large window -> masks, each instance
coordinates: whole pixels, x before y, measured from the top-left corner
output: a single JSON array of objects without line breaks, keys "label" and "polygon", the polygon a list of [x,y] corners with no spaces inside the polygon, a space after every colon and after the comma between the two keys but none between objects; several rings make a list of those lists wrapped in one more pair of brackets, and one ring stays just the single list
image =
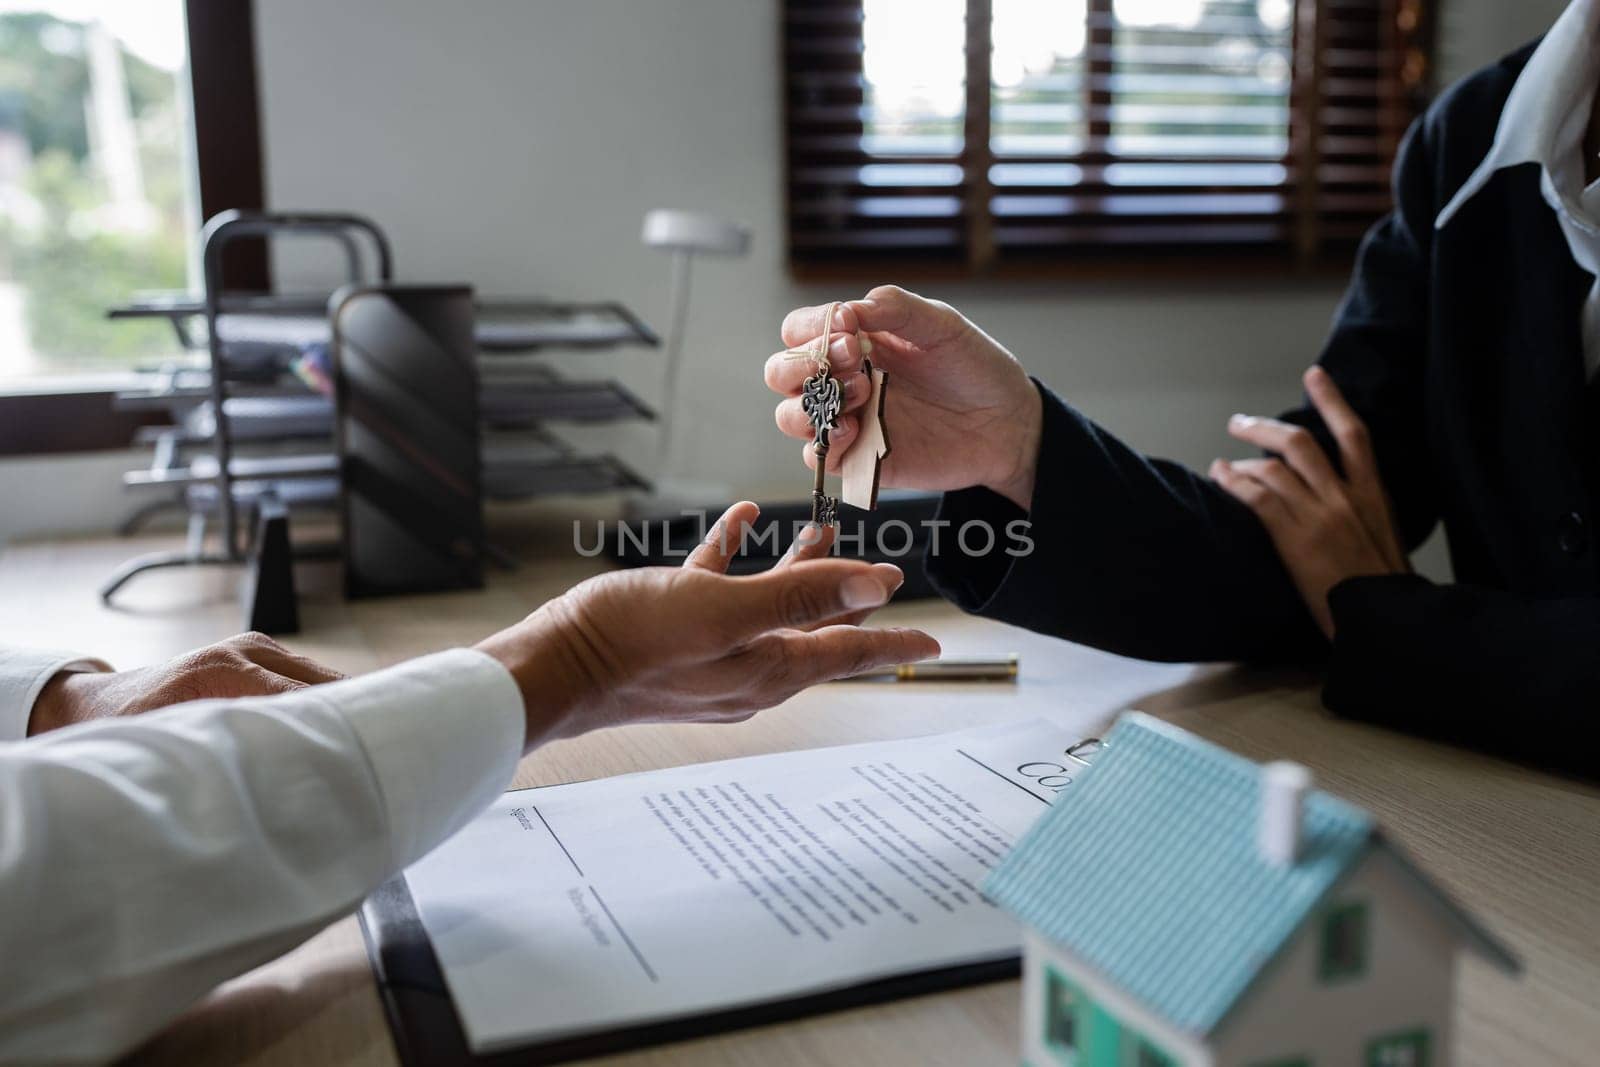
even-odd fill
[{"label": "large window", "polygon": [[146,290],[185,289],[191,280],[199,213],[187,64],[184,0],[0,0],[0,390],[76,376],[126,370],[174,354],[173,334],[160,322],[107,322],[105,310]]},{"label": "large window", "polygon": [[1306,262],[1345,252],[1388,204],[1388,174],[1401,133],[1417,109],[1426,74],[1424,0],[789,0],[784,7],[790,261],[802,271],[870,262],[977,270],[1093,257],[1241,253]]}]

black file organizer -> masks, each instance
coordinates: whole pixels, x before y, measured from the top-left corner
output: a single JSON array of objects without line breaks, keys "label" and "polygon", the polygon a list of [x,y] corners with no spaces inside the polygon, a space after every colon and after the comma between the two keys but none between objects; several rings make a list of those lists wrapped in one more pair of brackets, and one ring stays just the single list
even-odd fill
[{"label": "black file organizer", "polygon": [[[416,495],[466,485],[464,461],[443,470],[430,455],[431,439],[406,443],[395,433],[384,442],[335,413],[335,403],[295,377],[290,364],[310,350],[335,343],[327,294],[247,294],[221,291],[219,263],[224,245],[239,238],[315,237],[340,246],[351,285],[375,285],[390,296],[397,337],[415,339],[400,323],[409,316],[423,330],[441,311],[431,294],[467,292],[465,345],[458,308],[450,312],[451,386],[417,394],[462,404],[466,389],[475,388],[477,463],[471,482],[480,501],[515,502],[555,494],[582,494],[648,488],[648,483],[617,456],[582,452],[562,438],[556,426],[652,420],[655,413],[618,380],[569,379],[548,363],[550,352],[658,346],[651,328],[620,303],[473,299],[465,288],[389,289],[393,263],[387,239],[374,222],[346,214],[225,212],[209,220],[204,235],[207,288],[202,296],[152,295],[107,312],[113,320],[167,320],[183,349],[206,352],[206,360],[182,359],[145,374],[143,387],[118,394],[118,408],[166,412],[174,424],[140,431],[139,442],[154,447],[151,464],[123,476],[129,488],[165,494],[139,507],[122,526],[125,534],[167,510],[187,513],[189,541],[183,550],[141,556],[120,567],[100,590],[108,604],[125,582],[149,570],[166,567],[244,564],[248,572],[245,625],[280,633],[294,632],[293,560],[334,558],[356,543],[363,552],[347,579],[351,596],[469,586],[481,583],[482,529],[454,505],[419,507]],[[303,514],[353,516],[360,529],[332,544],[290,543],[287,551],[261,552]],[[432,425],[427,420],[369,403],[365,409],[393,430]],[[369,338],[373,360],[395,373],[381,328]],[[343,439],[366,451],[347,464],[334,439],[336,420],[348,431]],[[352,469],[368,480],[355,498],[347,499],[341,475]],[[367,383],[410,389],[373,371]],[[403,477],[394,466],[403,461],[412,467]],[[515,566],[490,547],[490,558]],[[403,563],[408,546],[418,557]]]},{"label": "black file organizer", "polygon": [[342,550],[347,597],[481,587],[484,548],[477,367],[472,289],[465,287],[380,286],[347,288],[335,293],[328,304],[337,400],[336,437],[341,464]]},{"label": "black file organizer", "polygon": [[561,424],[597,424],[655,420],[657,414],[618,380],[569,379],[546,359],[552,351],[599,351],[623,347],[658,347],[659,340],[653,331],[627,308],[615,302],[557,303],[520,300],[488,300],[479,302],[477,334],[480,357],[480,412],[484,433],[484,492],[489,501],[515,501],[541,496],[649,489],[649,483],[614,454],[587,454],[573,447],[555,427]]}]

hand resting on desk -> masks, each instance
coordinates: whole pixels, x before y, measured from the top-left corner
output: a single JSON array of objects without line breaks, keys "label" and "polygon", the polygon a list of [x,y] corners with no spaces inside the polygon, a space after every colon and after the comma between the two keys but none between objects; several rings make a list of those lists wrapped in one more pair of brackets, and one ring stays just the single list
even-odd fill
[{"label": "hand resting on desk", "polygon": [[28,734],[33,735],[73,724],[114,717],[133,715],[195,700],[268,696],[340,679],[343,675],[306,657],[292,653],[265,634],[244,633],[185,654],[163,664],[123,671],[65,671],[54,676],[39,693],[28,721]]}]

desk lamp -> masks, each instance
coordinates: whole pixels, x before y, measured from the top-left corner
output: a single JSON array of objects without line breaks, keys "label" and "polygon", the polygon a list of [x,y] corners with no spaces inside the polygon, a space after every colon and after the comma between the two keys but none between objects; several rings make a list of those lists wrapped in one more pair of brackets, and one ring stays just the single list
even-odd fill
[{"label": "desk lamp", "polygon": [[[681,210],[659,209],[646,213],[641,238],[646,246],[671,252],[672,256],[671,299],[672,313],[667,337],[662,396],[660,463],[657,472],[657,497],[665,497],[662,484],[671,470],[674,427],[679,406],[679,389],[691,286],[692,263],[696,255],[741,257],[747,253],[750,241],[749,230],[739,224],[708,215]],[[726,496],[726,491],[707,493],[708,498],[696,502],[703,504]]]}]

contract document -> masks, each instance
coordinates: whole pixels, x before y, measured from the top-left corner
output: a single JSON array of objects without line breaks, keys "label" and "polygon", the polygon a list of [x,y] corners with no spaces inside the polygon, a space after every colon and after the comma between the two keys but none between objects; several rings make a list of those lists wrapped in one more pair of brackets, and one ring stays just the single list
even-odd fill
[{"label": "contract document", "polygon": [[768,755],[510,793],[403,875],[470,1049],[476,1054],[860,987],[894,977],[1015,960],[1021,950],[1018,924],[982,896],[983,882],[1010,847],[1087,765],[1068,752],[1080,738],[1042,720],[922,738]]}]

